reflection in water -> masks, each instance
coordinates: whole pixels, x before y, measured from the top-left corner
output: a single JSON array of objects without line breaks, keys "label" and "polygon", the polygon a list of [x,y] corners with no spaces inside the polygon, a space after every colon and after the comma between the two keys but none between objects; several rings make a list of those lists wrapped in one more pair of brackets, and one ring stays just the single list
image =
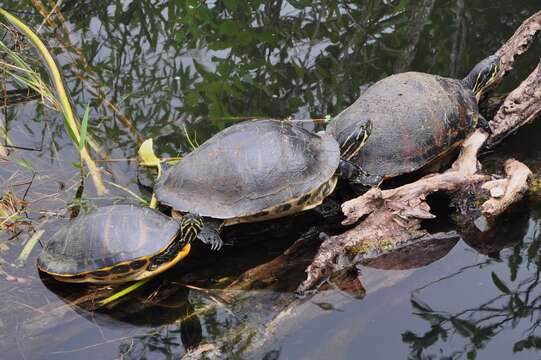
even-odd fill
[{"label": "reflection in water", "polygon": [[373,259],[368,259],[361,261],[362,265],[373,268],[392,270],[401,270],[412,269],[426,266],[446,256],[457,243],[460,238],[456,233],[449,233],[445,234],[439,234],[432,237],[420,239],[414,242],[393,251],[387,252]]},{"label": "reflection in water", "polygon": [[[541,323],[540,303],[541,299],[539,252],[541,245],[540,228],[541,224],[538,220],[528,222],[528,213],[522,211],[507,219],[503,219],[486,233],[475,233],[470,228],[466,240],[468,244],[481,252],[499,260],[501,250],[507,249],[500,258],[506,265],[493,270],[493,260],[488,260],[476,265],[465,267],[456,272],[413,291],[410,299],[415,315],[427,323],[431,330],[425,332],[405,331],[402,335],[402,340],[410,346],[410,358],[428,358],[441,348],[450,350],[442,354],[451,358],[473,358],[492,341],[504,341],[507,352],[518,353],[528,350],[541,349],[541,339],[536,332]],[[441,291],[456,278],[465,278],[470,273],[485,268],[489,271],[490,281],[497,291],[488,294],[480,293],[464,302],[464,294],[454,294],[456,304],[451,311],[443,309],[439,310],[424,294],[434,291]],[[512,332],[516,329],[520,329],[520,335],[501,337],[506,333]]]},{"label": "reflection in water", "polygon": [[[504,231],[497,228],[481,235],[464,230],[464,240],[482,254],[499,255],[503,263],[487,259],[454,240],[420,244],[372,261],[361,269],[361,284],[356,273],[338,274],[326,291],[309,300],[298,300],[293,292],[317,247],[318,232],[335,233],[342,230],[338,220],[311,215],[277,222],[227,229],[230,244],[219,255],[197,248],[189,261],[163,278],[173,284],[182,281],[212,290],[210,294],[168,285],[160,291],[165,298],[151,298],[160,281],[137,293],[137,297],[104,312],[89,312],[81,305],[66,305],[38,281],[34,264],[37,248],[24,268],[11,266],[28,234],[2,234],[0,270],[30,283],[0,280],[0,347],[8,350],[11,359],[39,359],[45,356],[60,359],[133,358],[163,359],[194,356],[204,347],[228,357],[283,358],[392,358],[440,356],[440,348],[452,357],[486,351],[495,359],[510,358],[490,349],[513,346],[522,353],[540,343],[535,337],[537,294],[538,223],[526,215],[506,221]],[[460,78],[478,61],[499,47],[525,17],[540,9],[538,0],[502,1],[461,0],[349,1],[162,1],[62,1],[56,11],[51,13],[52,3],[38,0],[2,0],[2,6],[16,11],[27,22],[36,27],[44,22],[35,7],[50,13],[40,32],[57,54],[80,114],[90,101],[92,108],[89,130],[103,152],[100,158],[133,158],[139,139],[153,137],[160,156],[176,156],[190,150],[186,135],[201,142],[223,127],[247,117],[318,118],[336,114],[355,100],[362,85],[399,71],[416,70]],[[2,109],[3,126],[12,143],[42,151],[14,150],[13,157],[28,159],[37,175],[28,195],[30,220],[48,234],[54,232],[56,217],[65,216],[78,187],[78,170],[70,165],[78,157],[64,131],[62,118],[33,101],[22,106]],[[123,161],[100,162],[105,177],[138,192],[134,163]],[[529,165],[539,163],[538,137],[534,131],[511,138],[506,151],[521,155]],[[20,198],[32,173],[11,162],[1,166],[2,192],[13,189]],[[78,203],[89,207],[117,201],[127,202],[125,192],[112,188],[109,199],[97,199],[88,187]],[[510,76],[508,87],[525,77],[539,56],[529,54]],[[262,281],[252,282],[245,276],[230,284],[248,269],[273,269]],[[297,257],[283,250],[308,233],[308,245]],[[72,299],[81,288],[63,285],[58,296]],[[493,292],[477,285],[489,281]],[[517,340],[512,326],[524,332]],[[461,345],[449,340],[464,339]],[[396,326],[403,327],[401,338]]]},{"label": "reflection in water", "polygon": [[471,222],[461,228],[460,233],[464,242],[481,254],[486,255],[491,258],[496,260],[500,259],[500,252],[506,248],[511,248],[520,244],[528,228],[529,214],[529,209],[524,202],[518,204],[509,212],[491,222],[488,229],[481,231]]},{"label": "reflection in water", "polygon": [[[109,331],[113,333],[118,330],[133,332],[133,329],[142,328],[131,336],[114,339],[109,339],[113,343],[119,343],[119,354],[131,358],[140,358],[153,352],[157,352],[170,356],[178,353],[184,349],[189,350],[199,345],[203,336],[202,327],[194,307],[190,302],[189,297],[190,292],[186,287],[164,279],[159,279],[138,290],[115,305],[108,308],[95,311],[97,299],[96,294],[96,288],[80,286],[68,289],[60,283],[54,281],[49,277],[43,279],[51,291],[56,293],[71,309],[95,326],[104,334]],[[46,325],[43,318],[26,324],[27,329],[31,329],[36,326]],[[58,354],[68,354],[78,349],[58,350]],[[84,350],[84,344],[79,350]]]}]

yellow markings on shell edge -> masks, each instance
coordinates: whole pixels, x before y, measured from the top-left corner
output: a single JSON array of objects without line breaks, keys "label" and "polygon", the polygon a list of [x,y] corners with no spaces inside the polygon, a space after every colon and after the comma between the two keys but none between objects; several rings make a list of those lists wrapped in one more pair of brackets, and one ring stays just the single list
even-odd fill
[{"label": "yellow markings on shell edge", "polygon": [[[100,278],[94,277],[93,273],[97,271],[110,271],[115,267],[124,265],[128,265],[136,260],[136,259],[119,263],[105,268],[95,269],[97,270],[78,274],[70,275],[49,272],[42,269],[40,270],[52,276],[57,280],[62,282],[77,283],[111,284],[119,283],[123,283],[131,281],[135,281],[150,277],[155,276],[167,270],[179,262],[187,256],[191,249],[191,245],[187,243],[172,260],[156,268],[155,270],[151,271],[146,270],[151,262],[147,261],[147,266],[138,271],[134,271],[126,274],[118,274],[121,276],[114,277],[112,273],[110,276]],[[142,259],[150,260],[150,257],[145,257]]]},{"label": "yellow markings on shell edge", "polygon": [[[338,179],[335,175],[331,179],[312,191],[297,198],[292,199],[286,203],[271,207],[263,210],[259,213],[243,217],[234,218],[225,220],[224,225],[227,226],[242,223],[249,223],[269,220],[278,218],[304,211],[309,210],[321,204],[326,197],[333,192],[336,186]],[[292,205],[285,210],[283,210],[285,204]]]}]

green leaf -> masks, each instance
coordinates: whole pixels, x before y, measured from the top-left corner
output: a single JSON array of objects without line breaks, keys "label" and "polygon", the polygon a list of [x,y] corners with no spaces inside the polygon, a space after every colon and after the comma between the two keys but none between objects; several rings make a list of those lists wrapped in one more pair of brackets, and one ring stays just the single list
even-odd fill
[{"label": "green leaf", "polygon": [[83,117],[80,130],[80,140],[78,146],[79,151],[81,151],[84,149],[86,141],[88,123],[90,107],[90,104],[87,104]]},{"label": "green leaf", "polygon": [[160,167],[160,160],[155,154],[153,150],[153,139],[151,138],[144,141],[140,147],[138,153],[139,160],[141,165],[146,166],[153,166]]},{"label": "green leaf", "polygon": [[127,287],[120,291],[119,291],[105,299],[101,300],[98,304],[102,306],[106,305],[113,301],[117,300],[132,292],[140,287],[150,280],[150,278],[146,278],[138,281],[135,283]]},{"label": "green leaf", "polygon": [[501,291],[506,294],[511,294],[511,292],[507,286],[505,284],[495,273],[496,272],[492,272],[491,275],[493,281],[496,287]]},{"label": "green leaf", "polygon": [[66,132],[73,142],[74,144],[78,144],[77,138],[73,129],[69,124],[68,121],[64,120],[64,125]]},{"label": "green leaf", "polygon": [[151,138],[144,141],[140,147],[138,152],[138,156],[140,163],[140,165],[145,166],[156,167],[158,171],[157,178],[158,180],[161,176],[162,171],[161,168],[161,162],[159,158],[155,154],[153,150],[153,139]]},{"label": "green leaf", "polygon": [[148,205],[149,203],[149,202],[134,192],[128,188],[120,185],[113,182],[106,182],[113,186],[126,192],[132,196],[138,201],[144,204],[144,205]]}]

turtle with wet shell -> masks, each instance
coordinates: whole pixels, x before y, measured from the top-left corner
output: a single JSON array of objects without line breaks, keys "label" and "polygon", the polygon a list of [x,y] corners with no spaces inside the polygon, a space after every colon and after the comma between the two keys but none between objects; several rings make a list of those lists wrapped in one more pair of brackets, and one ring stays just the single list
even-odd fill
[{"label": "turtle with wet shell", "polygon": [[95,283],[99,284],[120,283],[139,280],[157,275],[172,267],[190,253],[191,241],[196,238],[203,225],[202,218],[198,215],[188,213],[178,220],[169,217],[151,208],[132,205],[113,205],[99,208],[77,217],[59,229],[45,246],[36,263],[39,270],[52,276],[59,281],[75,283]]},{"label": "turtle with wet shell", "polygon": [[333,192],[339,177],[353,180],[362,175],[358,167],[348,161],[350,155],[357,152],[369,135],[370,124],[361,124],[353,131],[351,140],[341,147],[333,137],[325,133],[313,133],[292,122],[269,119],[239,122],[219,132],[185,157],[177,164],[167,169],[154,187],[156,197],[159,202],[170,207],[177,213],[197,213],[203,217],[205,225],[199,237],[202,241],[211,244],[212,249],[218,249],[223,245],[219,233],[221,226],[273,219],[314,208]]}]

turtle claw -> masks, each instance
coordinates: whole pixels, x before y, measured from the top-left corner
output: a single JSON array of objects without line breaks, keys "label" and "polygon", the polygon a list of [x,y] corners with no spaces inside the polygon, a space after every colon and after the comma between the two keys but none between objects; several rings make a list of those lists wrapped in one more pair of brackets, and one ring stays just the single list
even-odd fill
[{"label": "turtle claw", "polygon": [[200,233],[199,232],[198,238],[200,241],[206,244],[210,245],[211,249],[212,250],[216,251],[221,249],[223,245],[223,242],[217,231],[213,228],[206,226],[204,226]]},{"label": "turtle claw", "polygon": [[221,249],[223,245],[223,242],[221,238],[219,237],[217,237],[211,240],[213,241],[210,243],[211,247],[211,250],[217,251]]}]

